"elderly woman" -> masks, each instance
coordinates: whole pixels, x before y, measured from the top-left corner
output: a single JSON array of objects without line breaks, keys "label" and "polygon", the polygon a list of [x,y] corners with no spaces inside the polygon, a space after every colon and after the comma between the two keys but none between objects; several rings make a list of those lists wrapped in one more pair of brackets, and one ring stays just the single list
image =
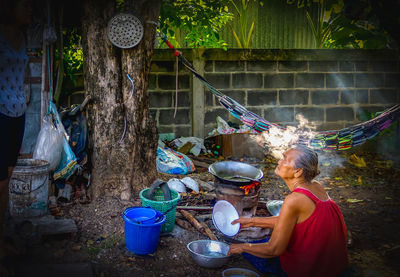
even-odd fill
[{"label": "elderly woman", "polygon": [[275,173],[283,179],[291,192],[285,199],[279,216],[263,218],[258,217],[248,218],[240,218],[231,224],[240,223],[242,228],[253,227],[273,228],[273,232],[268,243],[253,244],[249,243],[231,245],[229,254],[238,254],[246,252],[259,257],[269,258],[279,256],[283,271],[290,276],[336,276],[342,273],[348,265],[347,250],[347,233],[343,216],[338,206],[329,196],[321,184],[312,179],[319,174],[318,165],[318,157],[316,153],[306,148],[296,147],[285,152],[276,169]]}]

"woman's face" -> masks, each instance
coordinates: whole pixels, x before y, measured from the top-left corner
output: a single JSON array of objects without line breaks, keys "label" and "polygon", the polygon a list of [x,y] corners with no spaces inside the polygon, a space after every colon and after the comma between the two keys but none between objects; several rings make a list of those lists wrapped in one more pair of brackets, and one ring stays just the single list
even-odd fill
[{"label": "woman's face", "polygon": [[278,165],[275,170],[275,174],[279,176],[284,179],[289,178],[293,178],[297,170],[294,166],[294,160],[298,154],[296,150],[294,149],[288,149],[283,155],[283,159],[279,160]]},{"label": "woman's face", "polygon": [[15,22],[20,26],[28,24],[32,21],[32,4],[33,6],[32,0],[19,0],[16,5],[14,11],[15,18]]}]

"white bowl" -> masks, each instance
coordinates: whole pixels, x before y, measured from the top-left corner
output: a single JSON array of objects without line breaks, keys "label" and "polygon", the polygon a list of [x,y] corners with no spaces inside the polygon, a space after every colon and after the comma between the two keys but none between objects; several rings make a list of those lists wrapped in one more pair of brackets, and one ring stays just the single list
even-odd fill
[{"label": "white bowl", "polygon": [[269,200],[271,201],[267,201],[266,206],[270,214],[274,216],[278,216],[280,213],[282,205],[284,201],[282,200]]},{"label": "white bowl", "polygon": [[186,189],[185,184],[178,179],[176,178],[171,178],[167,183],[169,188],[173,190],[178,192],[179,193],[186,192]]},{"label": "white bowl", "polygon": [[229,202],[225,200],[220,200],[216,202],[213,208],[213,212],[212,217],[213,223],[217,229],[227,236],[233,236],[238,233],[240,228],[240,224],[238,223],[232,225],[231,222],[239,218],[239,214],[233,205]]}]

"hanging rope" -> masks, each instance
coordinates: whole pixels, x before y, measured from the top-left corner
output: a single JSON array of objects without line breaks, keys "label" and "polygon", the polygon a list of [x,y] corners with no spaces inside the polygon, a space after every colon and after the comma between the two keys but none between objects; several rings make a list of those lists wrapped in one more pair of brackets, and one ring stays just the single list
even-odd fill
[{"label": "hanging rope", "polygon": [[[375,118],[365,122],[339,130],[331,131],[320,131],[312,138],[304,137],[300,136],[298,143],[312,148],[326,151],[337,150],[346,150],[361,144],[374,137],[380,132],[386,129],[395,121],[400,119],[400,105],[395,105]],[[197,73],[193,67],[182,55],[178,50],[176,50],[168,40],[165,34],[159,32],[159,35],[165,44],[172,50],[174,54],[182,63],[197,78],[216,96],[220,104],[232,114],[236,118],[259,133],[265,132],[274,127],[284,130],[285,128],[268,121],[256,114],[249,111],[240,104],[231,98],[225,95],[210,84],[204,77]]]}]

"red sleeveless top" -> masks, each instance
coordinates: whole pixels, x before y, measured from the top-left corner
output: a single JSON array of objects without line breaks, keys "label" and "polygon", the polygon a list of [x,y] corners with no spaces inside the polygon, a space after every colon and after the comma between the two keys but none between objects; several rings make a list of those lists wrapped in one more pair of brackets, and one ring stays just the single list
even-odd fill
[{"label": "red sleeveless top", "polygon": [[302,188],[296,188],[293,192],[301,193],[309,197],[316,205],[314,212],[304,221],[295,226],[286,250],[280,257],[281,264],[283,269],[290,277],[295,276],[336,276],[343,272],[348,265],[347,248],[347,232],[343,216],[337,204],[331,199],[324,201],[320,200],[309,190]]}]

